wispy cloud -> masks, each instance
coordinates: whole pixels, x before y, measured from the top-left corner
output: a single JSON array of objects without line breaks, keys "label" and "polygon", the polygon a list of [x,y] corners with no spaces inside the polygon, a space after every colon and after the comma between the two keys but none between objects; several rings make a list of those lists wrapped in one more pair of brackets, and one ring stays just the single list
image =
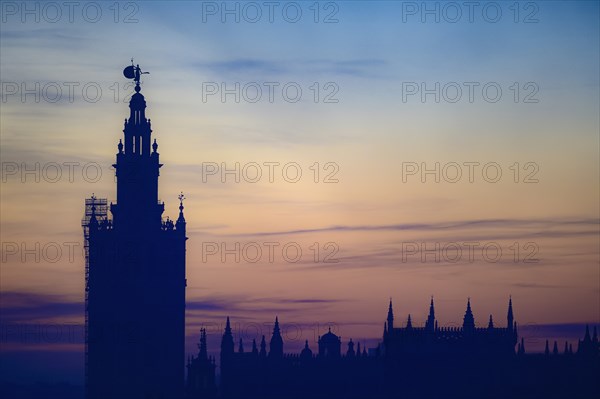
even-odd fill
[{"label": "wispy cloud", "polygon": [[241,73],[248,74],[256,74],[261,76],[265,74],[281,74],[290,70],[284,63],[272,61],[255,59],[233,59],[231,60],[206,62],[196,63],[192,66],[201,70],[208,70],[215,73],[232,74],[237,74]]},{"label": "wispy cloud", "polygon": [[5,291],[1,293],[0,310],[0,317],[3,323],[14,323],[18,322],[31,323],[38,321],[69,319],[79,317],[83,318],[84,312],[84,303],[61,295],[56,295],[26,292]]},{"label": "wispy cloud", "polygon": [[2,32],[3,46],[12,46],[23,45],[22,41],[28,41],[27,46],[38,45],[41,47],[48,45],[64,48],[75,45],[82,45],[85,39],[81,35],[75,34],[74,29],[62,28],[55,28],[45,28],[21,30],[11,29],[7,30],[3,28]]},{"label": "wispy cloud", "polygon": [[352,59],[350,60],[320,60],[308,61],[304,64],[311,70],[320,73],[324,73],[336,75],[366,78],[375,78],[383,76],[381,71],[387,66],[387,61],[383,59]]},{"label": "wispy cloud", "polygon": [[580,219],[489,219],[455,221],[449,222],[425,223],[401,224],[369,225],[339,225],[306,229],[302,229],[266,232],[257,232],[233,234],[231,236],[257,236],[294,235],[320,232],[345,231],[425,231],[456,230],[472,228],[537,228],[538,232],[532,233],[538,236],[582,235],[598,234],[598,230],[583,230],[574,232],[560,231],[547,231],[547,229],[552,228],[578,226],[598,226],[600,229],[600,219],[590,218],[582,218]]},{"label": "wispy cloud", "polygon": [[313,76],[318,75],[364,77],[375,77],[380,75],[380,70],[386,66],[386,61],[382,59],[359,59],[339,60],[327,59],[275,61],[266,59],[257,59],[240,58],[234,59],[204,62],[197,62],[192,65],[196,69],[222,75],[233,75],[260,78],[267,76],[271,78],[282,75],[288,74],[311,73]]},{"label": "wispy cloud", "polygon": [[520,288],[525,288],[530,289],[528,288],[539,289],[552,289],[563,288],[566,286],[562,285],[547,284],[533,283],[515,283],[514,286]]},{"label": "wispy cloud", "polygon": [[274,312],[290,312],[305,311],[316,306],[320,308],[326,305],[345,301],[342,299],[318,298],[295,298],[267,297],[263,298],[257,297],[238,295],[232,295],[230,296],[207,296],[190,299],[186,302],[186,309],[194,313],[201,312],[216,312],[224,314],[247,313],[252,314]]}]

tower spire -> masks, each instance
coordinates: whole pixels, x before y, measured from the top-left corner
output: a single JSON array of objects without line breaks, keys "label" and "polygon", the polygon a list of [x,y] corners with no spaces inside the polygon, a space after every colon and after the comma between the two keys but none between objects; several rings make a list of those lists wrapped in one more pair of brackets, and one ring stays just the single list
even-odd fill
[{"label": "tower spire", "polygon": [[512,304],[512,298],[510,295],[509,300],[508,310],[507,317],[507,326],[508,330],[512,330],[513,328],[514,320]]},{"label": "tower spire", "polygon": [[590,342],[591,340],[590,332],[589,327],[590,326],[586,324],[586,329],[584,338],[584,342]]},{"label": "tower spire", "polygon": [[283,357],[283,341],[280,330],[278,319],[276,316],[272,337],[269,344],[270,346],[269,357],[279,358]]},{"label": "tower spire", "polygon": [[202,327],[201,331],[199,349],[199,359],[203,360],[207,360],[208,359],[207,352],[206,329]]},{"label": "tower spire", "polygon": [[426,322],[426,326],[425,326],[427,330],[432,331],[435,329],[435,316],[434,303],[433,296],[431,296],[429,314],[428,318]]},{"label": "tower spire", "polygon": [[221,356],[228,356],[234,352],[234,345],[233,336],[231,328],[229,316],[227,319],[225,328],[221,343]]},{"label": "tower spire", "polygon": [[474,317],[471,308],[470,301],[470,297],[468,298],[467,307],[463,322],[463,329],[467,330],[473,330],[475,327],[474,321]]},{"label": "tower spire", "polygon": [[387,320],[387,329],[391,332],[393,329],[393,320],[394,320],[392,303],[392,299],[390,298],[388,311]]},{"label": "tower spire", "polygon": [[267,356],[266,347],[266,342],[265,337],[263,334],[262,337],[260,345],[260,351],[259,353],[260,357],[265,357]]},{"label": "tower spire", "polygon": [[518,353],[520,355],[524,355],[525,353],[525,349],[524,338],[521,338],[521,341],[519,346]]},{"label": "tower spire", "polygon": [[145,111],[147,106],[145,98],[140,92],[140,75],[146,73],[141,71],[141,67],[131,64],[123,72],[126,78],[136,81],[134,92],[129,102],[130,115],[125,121],[122,138],[117,146],[118,150],[114,166],[117,179],[117,203],[111,206],[111,211],[113,215],[113,224],[134,232],[142,231],[159,230],[162,226],[162,214],[164,210],[164,204],[158,202],[158,179],[161,166],[156,141],[152,144],[152,132],[150,119],[146,118]]}]

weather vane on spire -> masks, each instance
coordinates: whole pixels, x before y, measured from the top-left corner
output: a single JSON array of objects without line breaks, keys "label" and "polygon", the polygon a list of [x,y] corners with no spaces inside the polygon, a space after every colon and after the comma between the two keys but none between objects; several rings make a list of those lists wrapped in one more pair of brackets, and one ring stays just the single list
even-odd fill
[{"label": "weather vane on spire", "polygon": [[140,75],[143,74],[149,74],[149,72],[142,72],[141,68],[140,68],[139,64],[135,65],[134,66],[133,58],[131,59],[132,65],[126,67],[123,72],[124,76],[129,79],[134,79],[135,82],[138,87],[140,83]]}]

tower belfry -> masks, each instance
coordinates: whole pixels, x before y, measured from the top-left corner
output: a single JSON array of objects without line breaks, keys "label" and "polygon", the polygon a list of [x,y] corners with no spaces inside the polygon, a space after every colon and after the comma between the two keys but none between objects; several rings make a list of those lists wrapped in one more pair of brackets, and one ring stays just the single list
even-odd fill
[{"label": "tower belfry", "polygon": [[117,181],[117,204],[111,204],[111,210],[114,224],[127,229],[155,229],[161,226],[161,217],[164,210],[164,204],[158,201],[158,182],[159,170],[162,166],[159,161],[158,145],[155,141],[151,146],[151,122],[145,115],[146,103],[145,98],[141,93],[140,80],[141,68],[132,66],[125,68],[124,75],[135,80],[135,92],[132,96],[129,104],[130,112],[129,119],[125,119],[123,132],[125,138],[117,144],[118,151],[114,167],[116,171]]},{"label": "tower belfry", "polygon": [[179,197],[180,203],[177,223],[162,219],[165,205],[158,200],[159,154],[156,140],[151,144],[151,122],[146,117],[146,101],[141,92],[140,81],[141,67],[132,65],[124,69],[124,76],[135,81],[135,91],[129,103],[130,113],[124,124],[123,137],[117,145],[115,169],[117,180],[117,201],[110,204],[111,220],[104,212],[100,221],[95,208],[85,219],[87,258],[86,295],[86,392],[88,398],[134,398],[161,397],[178,398],[183,396],[184,378],[185,270],[186,223],[183,213],[183,193]]}]

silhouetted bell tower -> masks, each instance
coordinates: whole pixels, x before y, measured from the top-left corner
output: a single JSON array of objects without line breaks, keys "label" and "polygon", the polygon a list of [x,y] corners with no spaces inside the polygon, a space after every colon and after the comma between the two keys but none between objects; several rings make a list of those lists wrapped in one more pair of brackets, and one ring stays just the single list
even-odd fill
[{"label": "silhouetted bell tower", "polygon": [[158,202],[158,179],[160,167],[157,140],[151,145],[151,121],[145,117],[146,103],[138,82],[135,87],[136,92],[132,97],[129,105],[130,111],[129,120],[125,119],[124,130],[124,144],[120,141],[118,146],[117,161],[114,165],[117,177],[117,204],[112,204],[113,223],[136,229],[156,228],[160,226],[164,205]]},{"label": "silhouetted bell tower", "polygon": [[125,77],[136,80],[135,91],[129,104],[130,114],[124,125],[124,138],[119,141],[115,165],[117,180],[117,202],[109,204],[113,219],[99,218],[92,204],[87,230],[88,260],[89,272],[86,283],[86,321],[86,392],[88,398],[183,398],[184,379],[185,285],[186,222],[183,213],[183,193],[179,197],[179,216],[176,222],[161,219],[165,205],[158,200],[159,157],[157,140],[151,143],[151,122],[145,116],[146,102],[140,87],[141,67],[132,65],[124,70]]}]

